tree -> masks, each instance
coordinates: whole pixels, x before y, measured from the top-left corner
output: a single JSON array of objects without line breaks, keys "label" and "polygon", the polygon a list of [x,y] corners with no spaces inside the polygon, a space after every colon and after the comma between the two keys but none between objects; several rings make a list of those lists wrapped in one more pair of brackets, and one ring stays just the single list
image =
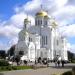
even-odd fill
[{"label": "tree", "polygon": [[72,62],[75,58],[75,54],[69,51],[68,52],[68,57],[69,61],[71,61]]},{"label": "tree", "polygon": [[17,45],[12,45],[14,46],[11,46],[7,53],[8,55],[13,56],[14,55],[15,47]]},{"label": "tree", "polygon": [[6,53],[5,50],[0,50],[0,56],[1,58],[5,58],[6,57]]},{"label": "tree", "polygon": [[18,54],[15,58],[15,60],[18,66],[20,63],[19,64],[20,61],[20,56]]}]

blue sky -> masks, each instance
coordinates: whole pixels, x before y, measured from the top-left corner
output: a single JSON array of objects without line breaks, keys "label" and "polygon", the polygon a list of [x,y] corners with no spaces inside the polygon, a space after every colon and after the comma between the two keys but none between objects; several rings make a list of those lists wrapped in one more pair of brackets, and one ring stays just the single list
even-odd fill
[{"label": "blue sky", "polygon": [[18,39],[18,34],[20,30],[21,30],[23,26],[23,23],[24,17],[25,19],[28,13],[30,19],[32,22],[33,25],[34,23],[34,16],[36,12],[40,10],[40,6],[41,4],[43,5],[43,9],[46,10],[48,10],[48,14],[54,17],[55,17],[55,18],[57,22],[61,33],[67,38],[68,44],[68,48],[70,48],[72,52],[75,52],[75,1],[73,0],[0,0],[0,49],[3,49],[8,50],[12,45],[17,43]]},{"label": "blue sky", "polygon": [[11,18],[11,14],[12,15],[16,12],[13,11],[14,7],[23,5],[24,4],[29,0],[0,0],[0,12],[1,16],[0,16],[2,20],[9,19],[10,16]]}]

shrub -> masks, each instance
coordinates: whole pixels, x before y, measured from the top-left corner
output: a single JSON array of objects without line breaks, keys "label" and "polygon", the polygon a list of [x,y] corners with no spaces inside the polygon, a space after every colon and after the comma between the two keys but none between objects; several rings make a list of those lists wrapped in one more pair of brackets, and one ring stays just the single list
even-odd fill
[{"label": "shrub", "polygon": [[75,63],[75,60],[72,60],[72,63]]},{"label": "shrub", "polygon": [[12,66],[8,66],[4,68],[7,70],[12,70]]},{"label": "shrub", "polygon": [[16,70],[18,69],[14,66],[12,66],[13,71],[14,70]]},{"label": "shrub", "polygon": [[9,66],[9,65],[8,61],[2,60],[0,60],[0,66]]},{"label": "shrub", "polygon": [[72,74],[75,75],[75,67],[73,67],[72,70]]},{"label": "shrub", "polygon": [[62,74],[63,75],[72,75],[72,73],[73,72],[69,71]]},{"label": "shrub", "polygon": [[5,71],[16,70],[20,70],[29,69],[33,68],[30,66],[1,66],[0,69],[0,71]]},{"label": "shrub", "polygon": [[31,69],[33,67],[29,66],[14,66],[12,67],[18,70],[25,69]]}]

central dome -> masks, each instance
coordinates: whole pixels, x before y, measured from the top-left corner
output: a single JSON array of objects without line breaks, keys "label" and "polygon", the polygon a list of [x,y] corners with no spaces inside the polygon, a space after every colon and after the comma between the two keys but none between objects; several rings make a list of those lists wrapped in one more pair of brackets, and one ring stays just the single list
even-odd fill
[{"label": "central dome", "polygon": [[48,16],[47,12],[43,11],[39,11],[41,12],[37,12],[36,15],[36,16],[40,16],[45,17],[43,16]]}]

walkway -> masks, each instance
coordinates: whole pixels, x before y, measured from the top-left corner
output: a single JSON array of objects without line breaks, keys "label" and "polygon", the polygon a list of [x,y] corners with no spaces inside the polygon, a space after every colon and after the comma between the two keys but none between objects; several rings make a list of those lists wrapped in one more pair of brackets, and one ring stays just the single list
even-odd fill
[{"label": "walkway", "polygon": [[75,67],[75,64],[66,64],[64,68],[58,67],[60,68],[56,68],[55,69],[54,64],[50,64],[50,67],[46,68],[42,68],[34,70],[35,69],[23,70],[12,71],[6,72],[2,72],[0,75],[49,75],[56,74],[60,74],[64,72],[69,71],[71,70],[74,65]]}]

